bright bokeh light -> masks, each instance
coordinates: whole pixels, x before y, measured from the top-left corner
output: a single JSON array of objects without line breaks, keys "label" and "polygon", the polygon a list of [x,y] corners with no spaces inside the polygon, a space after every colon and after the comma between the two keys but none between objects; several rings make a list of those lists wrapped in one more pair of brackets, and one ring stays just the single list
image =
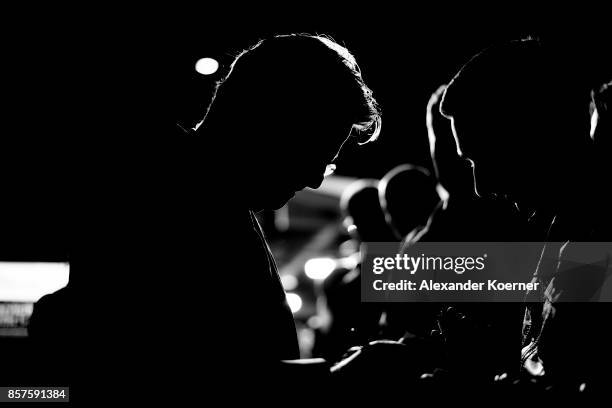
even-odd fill
[{"label": "bright bokeh light", "polygon": [[0,301],[9,302],[36,302],[43,296],[54,292],[66,286],[69,279],[69,265],[66,263],[49,263],[45,262],[35,263],[11,262],[0,262]]},{"label": "bright bokeh light", "polygon": [[294,293],[286,293],[286,296],[287,302],[292,312],[293,313],[294,313],[298,312],[301,308],[303,303],[301,298],[298,294]]},{"label": "bright bokeh light", "polygon": [[297,288],[298,284],[298,282],[297,278],[293,275],[289,274],[284,274],[286,275],[281,276],[281,282],[283,287],[285,291],[291,291]]},{"label": "bright bokeh light", "polygon": [[195,69],[197,72],[203,75],[209,75],[213,74],[217,71],[219,67],[219,63],[215,59],[211,58],[201,58],[196,62]]},{"label": "bright bokeh light", "polygon": [[330,258],[312,258],[307,261],[304,266],[304,270],[307,277],[314,280],[323,280],[327,278],[333,271],[336,267],[336,261]]},{"label": "bright bokeh light", "polygon": [[350,255],[343,258],[341,258],[337,261],[339,266],[345,269],[352,270],[354,270],[358,265],[360,261],[361,257],[359,253],[355,253]]}]

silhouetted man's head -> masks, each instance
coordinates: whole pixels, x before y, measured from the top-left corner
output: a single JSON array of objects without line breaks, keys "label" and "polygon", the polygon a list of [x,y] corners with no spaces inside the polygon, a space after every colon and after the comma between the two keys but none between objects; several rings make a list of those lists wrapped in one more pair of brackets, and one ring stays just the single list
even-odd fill
[{"label": "silhouetted man's head", "polygon": [[403,238],[416,227],[426,225],[429,218],[436,206],[441,201],[436,189],[436,181],[425,168],[406,164],[396,167],[386,174],[379,184],[379,198],[388,223],[393,229],[399,239]]},{"label": "silhouetted man's head", "polygon": [[564,179],[565,173],[575,165],[574,159],[582,153],[576,149],[588,138],[588,112],[585,101],[586,94],[582,94],[568,62],[536,41],[530,39],[513,42],[490,48],[473,57],[451,81],[445,93],[441,106],[442,113],[451,119],[458,148],[463,155],[474,162],[476,187],[479,193],[491,193],[510,196],[517,200],[526,199],[540,200],[539,195],[548,194],[555,189],[555,181]]},{"label": "silhouetted man's head", "polygon": [[343,47],[324,37],[305,35],[286,35],[263,40],[237,57],[225,79],[220,83],[214,100],[201,127],[206,135],[220,144],[231,171],[239,170],[235,188],[244,194],[242,198],[251,209],[278,208],[285,204],[295,192],[307,187],[315,188],[319,186],[328,165],[332,163],[340,148],[350,136],[366,141],[375,139],[379,133],[380,115],[371,92],[364,83],[354,57]]},{"label": "silhouetted man's head", "polygon": [[378,180],[368,179],[361,179],[349,185],[343,193],[340,202],[340,206],[341,212],[344,217],[344,224],[351,236],[358,239],[363,242],[377,242],[394,241],[393,233],[386,223],[385,216],[381,207],[378,195]]}]

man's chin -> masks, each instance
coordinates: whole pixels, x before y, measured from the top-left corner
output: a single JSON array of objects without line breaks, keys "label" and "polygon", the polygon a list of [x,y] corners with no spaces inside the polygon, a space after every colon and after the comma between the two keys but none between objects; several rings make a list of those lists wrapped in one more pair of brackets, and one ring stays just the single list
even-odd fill
[{"label": "man's chin", "polygon": [[263,199],[259,205],[257,205],[257,211],[270,210],[277,210],[285,206],[295,195],[295,193],[291,193],[283,196],[270,197]]},{"label": "man's chin", "polygon": [[278,198],[273,205],[272,209],[277,210],[281,208],[287,204],[295,195],[295,193],[290,193],[290,194],[281,198]]}]

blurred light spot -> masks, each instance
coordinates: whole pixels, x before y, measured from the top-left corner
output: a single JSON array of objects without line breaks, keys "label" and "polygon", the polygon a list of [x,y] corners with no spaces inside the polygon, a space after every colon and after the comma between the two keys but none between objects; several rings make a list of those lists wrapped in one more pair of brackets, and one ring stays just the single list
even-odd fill
[{"label": "blurred light spot", "polygon": [[320,317],[316,315],[315,315],[313,316],[312,316],[308,319],[307,324],[311,329],[318,329],[322,327],[323,325],[323,319]]},{"label": "blurred light spot", "polygon": [[201,58],[196,62],[195,69],[197,72],[203,75],[209,75],[213,74],[217,71],[219,67],[219,63],[215,59],[209,58]]},{"label": "blurred light spot", "polygon": [[359,250],[359,244],[356,240],[350,239],[349,239],[340,244],[339,249],[338,249],[341,256],[345,257],[350,256],[354,256]]},{"label": "blurred light spot", "polygon": [[66,263],[42,263],[0,262],[0,301],[11,302],[36,302],[43,296],[54,292],[62,288],[67,285],[69,278],[69,265]]},{"label": "blurred light spot", "polygon": [[303,303],[301,297],[295,293],[286,293],[286,296],[287,302],[292,312],[293,313],[294,313],[298,312],[301,308]]},{"label": "blurred light spot", "polygon": [[354,253],[350,255],[340,259],[338,262],[341,267],[350,270],[352,270],[356,268],[361,258],[359,254],[360,253]]},{"label": "blurred light spot", "polygon": [[314,280],[323,280],[327,278],[333,271],[336,267],[336,261],[330,258],[312,258],[307,261],[304,266],[304,270],[307,277]]},{"label": "blurred light spot", "polygon": [[298,341],[300,352],[301,358],[308,357],[312,357],[312,350],[314,346],[315,342],[315,336],[314,331],[308,328],[304,327],[297,330]]},{"label": "blurred light spot", "polygon": [[281,282],[283,287],[285,291],[291,291],[295,289],[298,285],[298,280],[294,275],[288,274],[284,274],[286,275],[281,276]]},{"label": "blurred light spot", "polygon": [[355,234],[357,232],[357,228],[356,225],[352,224],[351,224],[346,227],[346,229],[348,234]]}]

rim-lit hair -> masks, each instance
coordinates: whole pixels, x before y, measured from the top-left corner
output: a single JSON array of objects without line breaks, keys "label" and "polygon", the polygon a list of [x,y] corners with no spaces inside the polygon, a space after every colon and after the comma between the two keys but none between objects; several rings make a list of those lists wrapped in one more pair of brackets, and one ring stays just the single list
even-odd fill
[{"label": "rim-lit hair", "polygon": [[[300,39],[314,39],[325,45],[327,49],[333,51],[336,60],[342,63],[348,69],[343,76],[347,83],[342,84],[351,88],[351,96],[355,102],[350,102],[357,107],[351,113],[351,119],[354,120],[350,135],[358,139],[360,145],[377,139],[381,130],[381,110],[373,96],[373,92],[364,82],[361,71],[354,57],[347,48],[334,41],[331,37],[323,35],[299,34],[276,35],[268,40],[262,40],[237,54],[226,73],[216,84],[212,100],[205,112],[204,118],[195,128],[199,128],[206,120],[219,94],[219,90],[228,86],[234,76],[234,71],[244,63],[245,66],[250,64],[246,60],[261,52],[265,45],[277,43],[279,39],[295,38]],[[326,73],[318,71],[318,67],[314,65],[314,74],[324,77]],[[296,66],[295,70],[304,70],[304,67]],[[325,98],[321,98],[318,103],[326,103]],[[273,70],[275,66],[269,66],[269,70]],[[281,59],[283,56],[276,57]]]},{"label": "rim-lit hair", "polygon": [[380,133],[382,125],[382,120],[379,106],[373,96],[373,92],[365,83],[362,77],[361,71],[355,58],[348,49],[334,41],[331,37],[322,35],[312,36],[317,39],[333,50],[342,58],[342,62],[346,65],[354,76],[363,94],[364,106],[366,110],[364,113],[364,120],[354,124],[353,128],[359,135],[367,135],[366,140],[359,144],[364,144],[377,139]]}]

